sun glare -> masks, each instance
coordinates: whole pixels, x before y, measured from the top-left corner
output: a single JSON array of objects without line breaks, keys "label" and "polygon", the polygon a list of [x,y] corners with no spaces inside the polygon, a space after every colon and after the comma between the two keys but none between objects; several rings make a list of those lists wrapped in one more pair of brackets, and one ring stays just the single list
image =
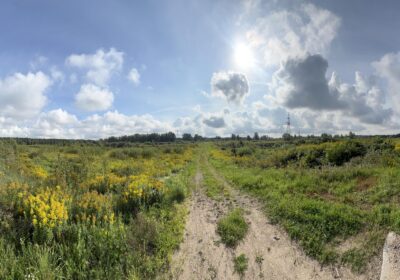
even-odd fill
[{"label": "sun glare", "polygon": [[254,58],[253,53],[250,47],[245,44],[241,43],[238,43],[234,48],[234,61],[236,65],[240,68],[244,68],[247,69],[253,66],[254,66]]}]

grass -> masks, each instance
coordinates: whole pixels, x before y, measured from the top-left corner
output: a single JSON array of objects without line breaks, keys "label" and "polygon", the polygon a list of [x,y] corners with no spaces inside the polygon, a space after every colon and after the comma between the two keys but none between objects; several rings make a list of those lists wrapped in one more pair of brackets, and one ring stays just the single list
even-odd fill
[{"label": "grass", "polygon": [[205,161],[204,156],[200,161],[201,170],[203,175],[203,184],[205,188],[205,192],[207,196],[213,199],[218,201],[223,199],[224,198],[229,198],[230,195],[228,190],[221,181],[216,178]]},{"label": "grass", "polygon": [[243,210],[238,208],[239,209],[235,209],[219,220],[217,226],[217,233],[221,236],[221,240],[226,246],[231,247],[236,247],[239,242],[244,238],[248,230],[248,225],[245,220],[243,216]]},{"label": "grass", "polygon": [[242,278],[244,276],[246,269],[247,271],[248,265],[248,259],[245,254],[242,254],[237,257],[234,258],[234,268],[235,272],[239,274]]},{"label": "grass", "polygon": [[[0,142],[0,279],[153,279],[168,273],[172,253],[182,241],[187,210],[185,200],[190,194],[195,168],[192,158],[196,156],[191,145],[167,144],[161,146],[141,144],[139,148],[130,148],[127,158],[119,149],[99,146],[74,145],[70,146],[52,145],[20,145]],[[52,225],[47,221],[54,220],[58,221]],[[27,203],[35,199],[36,203]]]},{"label": "grass", "polygon": [[[293,144],[275,141],[272,145],[267,142],[225,143],[209,147],[209,152],[212,156],[210,162],[232,185],[256,197],[265,205],[266,213],[272,222],[280,224],[288,233],[290,237],[298,242],[307,254],[324,264],[341,262],[351,267],[354,271],[362,273],[370,259],[380,253],[387,232],[391,230],[400,233],[400,163],[400,156],[398,151],[393,150],[391,145],[362,138],[357,145],[336,143],[308,144]],[[340,242],[366,232],[366,237],[343,252],[339,250]],[[232,145],[247,145],[251,151],[240,156],[236,150],[230,149]],[[335,158],[331,155],[335,150]],[[349,152],[354,147],[355,152]],[[357,151],[362,148],[362,153]]]}]

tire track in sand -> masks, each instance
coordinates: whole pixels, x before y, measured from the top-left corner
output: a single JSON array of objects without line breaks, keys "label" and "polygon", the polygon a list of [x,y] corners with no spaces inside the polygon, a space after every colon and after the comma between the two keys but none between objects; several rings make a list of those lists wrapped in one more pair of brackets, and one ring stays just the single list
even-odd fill
[{"label": "tire track in sand", "polygon": [[[353,274],[348,268],[328,266],[323,267],[316,261],[306,256],[299,246],[291,240],[279,226],[270,224],[263,212],[262,206],[256,200],[238,192],[215,170],[208,161],[202,161],[211,172],[214,177],[230,191],[231,200],[215,201],[205,195],[203,189],[203,177],[199,167],[195,177],[195,189],[191,200],[190,209],[186,224],[184,240],[179,249],[174,255],[172,269],[172,279],[190,280],[195,279],[241,279],[238,274],[234,272],[233,261],[235,256],[243,253],[249,258],[248,267],[242,279],[296,280],[354,279],[367,280],[379,279],[378,275],[363,275]],[[241,207],[245,212],[245,218],[249,225],[249,230],[244,240],[234,249],[227,248],[219,242],[220,238],[216,232],[217,223],[218,219],[234,207]]]}]

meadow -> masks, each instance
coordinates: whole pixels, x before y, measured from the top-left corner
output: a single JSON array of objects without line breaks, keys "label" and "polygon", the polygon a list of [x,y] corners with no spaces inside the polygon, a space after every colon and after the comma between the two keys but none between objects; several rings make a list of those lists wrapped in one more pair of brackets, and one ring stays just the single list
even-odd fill
[{"label": "meadow", "polygon": [[[357,273],[363,273],[372,259],[380,255],[387,231],[400,232],[400,147],[396,139],[375,137],[355,138],[313,137],[309,138],[273,139],[217,139],[199,142],[187,141],[136,143],[121,146],[114,138],[109,144],[100,141],[43,143],[17,142],[11,139],[2,139],[0,145],[0,279],[141,279],[168,278],[173,254],[182,242],[188,208],[186,202],[192,193],[193,179],[196,173],[202,172],[204,193],[214,201],[231,200],[229,192],[221,181],[222,177],[243,194],[254,196],[263,205],[266,216],[271,222],[280,226],[297,242],[307,255],[319,261],[322,265],[339,264],[350,268]],[[241,209],[236,209],[218,221],[217,231],[226,247],[235,247],[246,235],[248,228]],[[247,266],[246,255],[235,258],[235,270],[243,274]]]},{"label": "meadow", "polygon": [[172,252],[181,243],[186,212],[183,201],[190,192],[189,188],[193,170],[192,160],[194,151],[192,144],[139,144],[123,148],[106,147],[97,143],[75,143],[32,145],[18,144],[12,140],[2,140],[0,146],[0,279],[150,279],[167,272]]},{"label": "meadow", "polygon": [[237,188],[258,198],[263,204],[266,214],[273,222],[283,227],[292,239],[297,241],[307,255],[318,260],[321,264],[336,264],[348,266],[357,273],[364,272],[369,262],[375,257],[380,256],[385,238],[388,231],[400,232],[400,152],[397,140],[374,137],[351,139],[352,138],[339,139],[319,138],[263,141],[248,141],[244,140],[224,141],[209,147],[212,164]]}]

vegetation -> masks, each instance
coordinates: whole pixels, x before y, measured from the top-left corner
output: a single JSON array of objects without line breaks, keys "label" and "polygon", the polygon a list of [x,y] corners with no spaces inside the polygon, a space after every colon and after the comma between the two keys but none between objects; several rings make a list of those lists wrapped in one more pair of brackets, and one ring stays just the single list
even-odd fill
[{"label": "vegetation", "polygon": [[202,158],[201,169],[203,176],[203,183],[205,188],[205,192],[207,196],[213,199],[218,201],[224,198],[229,198],[229,190],[225,187],[223,182],[217,179],[215,175],[212,172],[210,168],[205,162],[205,160],[203,156]]},{"label": "vegetation", "polygon": [[232,211],[218,221],[217,230],[218,233],[221,237],[221,241],[226,245],[230,247],[235,247],[245,236],[248,230],[248,225],[245,220],[243,216],[243,210],[238,208]]},{"label": "vegetation", "polygon": [[235,272],[236,272],[241,276],[243,276],[248,267],[248,259],[245,254],[242,254],[237,257],[235,257],[234,262],[234,266]]},{"label": "vegetation", "polygon": [[[354,139],[312,139],[308,141],[295,141],[289,142],[280,140],[244,142],[240,140],[219,142],[213,147],[209,146],[213,166],[238,188],[255,196],[264,203],[267,214],[273,222],[278,223],[284,227],[292,239],[297,240],[307,254],[324,264],[336,262],[347,264],[357,271],[362,273],[371,257],[380,253],[386,234],[390,230],[400,233],[400,154],[395,141],[381,138],[364,138],[351,137]],[[347,240],[352,240],[351,245],[346,245]]]},{"label": "vegetation", "polygon": [[[153,279],[168,272],[171,254],[182,240],[186,211],[185,200],[190,194],[191,181],[199,159],[206,194],[217,201],[230,196],[219,173],[237,188],[254,196],[264,204],[266,213],[272,222],[280,224],[308,255],[324,264],[339,263],[350,266],[354,271],[363,272],[368,262],[381,251],[385,236],[390,229],[400,234],[400,143],[397,139],[364,137],[339,137],[327,135],[306,138],[272,139],[256,134],[248,139],[234,135],[230,138],[198,143],[201,137],[187,134],[178,141],[170,134],[113,138],[99,141],[20,139],[0,139],[0,279],[149,279]],[[217,230],[223,243],[234,248],[246,235],[248,228],[241,209],[235,209],[218,221]],[[243,255],[235,259],[235,269],[241,274],[247,269],[247,258]],[[170,142],[162,142],[160,137],[171,137]],[[261,264],[261,255],[256,261]]]},{"label": "vegetation", "polygon": [[2,140],[0,146],[0,279],[152,279],[158,275],[168,271],[170,255],[182,240],[186,210],[182,203],[189,193],[190,179],[193,175],[194,167],[191,161],[193,154],[193,146],[186,144],[143,145],[122,149],[108,148],[98,143],[70,142],[65,146],[57,142],[53,145],[19,144],[13,140]]}]

